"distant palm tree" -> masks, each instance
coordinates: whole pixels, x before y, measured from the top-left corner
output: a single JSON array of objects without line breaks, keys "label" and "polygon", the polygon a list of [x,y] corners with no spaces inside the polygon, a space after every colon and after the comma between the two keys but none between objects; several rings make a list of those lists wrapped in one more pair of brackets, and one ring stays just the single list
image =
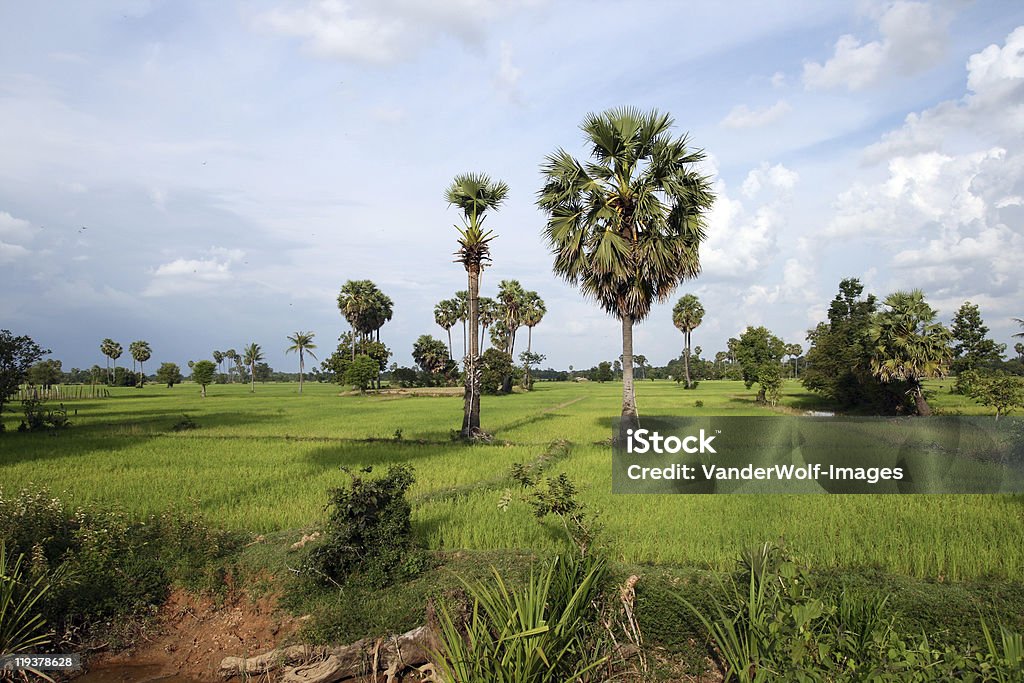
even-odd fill
[{"label": "distant palm tree", "polygon": [[633,325],[646,317],[655,301],[664,301],[683,280],[696,277],[700,271],[698,247],[705,238],[705,215],[715,201],[710,180],[692,168],[706,157],[702,151],[688,149],[686,137],[671,137],[672,118],[656,111],[643,112],[633,108],[620,108],[586,116],[582,125],[592,160],[583,164],[561,148],[547,157],[541,168],[545,183],[536,202],[549,216],[543,232],[554,254],[554,271],[596,300],[604,310],[621,320],[623,347],[623,389],[621,434],[638,424],[633,375]]},{"label": "distant palm tree", "polygon": [[525,302],[522,314],[522,323],[528,327],[528,352],[532,352],[532,329],[541,322],[546,312],[546,305],[536,291],[527,291],[525,295]]},{"label": "distant palm tree", "polygon": [[129,346],[129,352],[133,358],[133,362],[138,362],[140,369],[140,377],[138,386],[143,386],[145,381],[144,366],[144,362],[151,358],[151,349],[149,343],[145,341],[140,340],[132,342]]},{"label": "distant palm tree", "polygon": [[479,322],[478,302],[481,273],[490,261],[490,242],[496,237],[492,231],[483,229],[486,211],[498,209],[508,195],[508,185],[501,181],[493,181],[485,174],[466,173],[456,176],[445,192],[445,198],[450,205],[454,205],[462,212],[463,227],[457,226],[459,248],[455,253],[457,262],[462,264],[467,272],[468,286],[467,327],[469,331],[468,350],[465,361],[465,383],[464,416],[461,433],[464,438],[474,438],[481,435],[480,414]]},{"label": "distant palm tree", "polygon": [[517,331],[523,322],[522,315],[523,309],[526,302],[526,293],[518,280],[502,280],[499,285],[497,300],[501,307],[501,316],[505,325],[507,335],[505,344],[502,350],[510,355],[514,355],[514,342]]},{"label": "distant palm tree", "polygon": [[256,364],[264,359],[261,348],[257,343],[252,343],[243,349],[243,363],[250,368],[251,392],[255,392],[255,368]]},{"label": "distant palm tree", "polygon": [[217,366],[218,373],[223,371],[221,366],[225,356],[224,352],[215,349],[212,353],[212,357]]},{"label": "distant palm tree", "polygon": [[297,332],[286,338],[293,344],[285,350],[286,354],[292,352],[297,352],[299,356],[300,373],[299,394],[302,395],[304,367],[304,354],[307,353],[315,359],[317,359],[312,350],[318,347],[312,341],[315,335],[313,332]]},{"label": "distant palm tree", "polygon": [[[116,360],[123,354],[123,347],[118,343],[108,338],[102,341],[100,349],[103,354],[109,359],[107,364],[108,380],[108,384],[112,384],[116,373]],[[113,367],[111,367],[109,360],[113,360]]]},{"label": "distant palm tree", "polygon": [[953,353],[951,347],[952,335],[946,327],[934,321],[938,314],[924,300],[924,295],[919,289],[908,292],[899,291],[889,295],[883,303],[890,309],[878,313],[871,328],[872,346],[871,370],[882,382],[905,381],[909,388],[908,393],[913,397],[918,414],[924,416],[931,415],[931,410],[923,394],[922,378],[942,377],[947,374]]},{"label": "distant palm tree", "polygon": [[500,305],[494,298],[480,296],[478,299],[478,309],[480,325],[481,354],[486,344],[487,330],[499,320],[500,312]]},{"label": "distant palm tree", "polygon": [[1014,350],[1018,355],[1018,359],[1024,359],[1024,343],[1016,343],[1014,346]]},{"label": "distant palm tree", "polygon": [[[239,364],[240,357],[237,352],[233,347],[224,352],[224,357],[228,360],[234,363],[237,368]],[[229,365],[228,371],[228,375],[229,381],[233,382],[231,370]]]},{"label": "distant palm tree", "polygon": [[434,309],[434,317],[436,324],[446,330],[448,338],[449,359],[453,359],[453,353],[451,333],[451,329],[459,320],[460,312],[458,302],[452,299],[444,299],[437,304]]},{"label": "distant palm tree", "polygon": [[673,323],[684,335],[684,375],[687,389],[692,387],[690,372],[691,340],[692,331],[700,325],[705,311],[698,298],[691,294],[685,294],[676,304],[673,310]]}]

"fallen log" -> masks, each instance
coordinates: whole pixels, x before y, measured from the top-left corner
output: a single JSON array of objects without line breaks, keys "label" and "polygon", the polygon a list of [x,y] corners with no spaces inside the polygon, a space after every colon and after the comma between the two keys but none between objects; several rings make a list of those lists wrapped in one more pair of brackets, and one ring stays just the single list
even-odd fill
[{"label": "fallen log", "polygon": [[221,661],[220,674],[226,678],[266,673],[278,669],[284,669],[280,680],[286,683],[334,683],[352,677],[385,672],[387,683],[395,683],[398,675],[407,668],[420,666],[428,663],[430,651],[436,647],[432,630],[425,625],[402,634],[374,639],[366,638],[349,645],[329,647],[294,646],[276,649],[254,657],[226,657]]}]

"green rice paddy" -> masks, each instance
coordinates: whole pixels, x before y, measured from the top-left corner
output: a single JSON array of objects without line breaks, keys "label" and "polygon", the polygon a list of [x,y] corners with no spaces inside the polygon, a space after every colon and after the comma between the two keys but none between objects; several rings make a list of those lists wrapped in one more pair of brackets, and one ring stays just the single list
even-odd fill
[{"label": "green rice paddy", "polygon": [[[337,386],[307,383],[302,397],[294,384],[240,385],[214,385],[204,401],[193,384],[112,390],[111,398],[67,402],[73,427],[56,434],[17,434],[18,414],[3,414],[8,431],[0,440],[0,485],[7,491],[43,487],[78,504],[98,503],[142,514],[177,506],[198,509],[211,523],[257,533],[313,527],[323,519],[327,490],[348,480],[341,468],[385,467],[390,463],[410,463],[418,478],[411,492],[417,533],[430,547],[449,549],[554,549],[566,543],[557,526],[538,524],[524,502],[500,511],[497,500],[511,485],[508,475],[512,463],[530,463],[549,452],[548,474],[566,473],[579,486],[581,499],[600,515],[601,541],[613,558],[630,563],[679,564],[720,569],[732,567],[741,546],[780,539],[793,551],[818,567],[874,567],[899,574],[940,579],[1024,578],[1024,495],[856,495],[619,496],[611,494],[610,426],[619,409],[621,384],[538,383],[533,393],[483,398],[482,423],[497,439],[492,445],[467,446],[451,441],[451,430],[461,425],[461,397],[341,395]],[[671,382],[637,382],[640,415],[764,415],[772,412],[753,403],[754,393],[738,382],[704,382],[690,392]],[[935,383],[933,406],[944,412],[985,413],[984,409]],[[780,412],[798,412],[818,406],[815,398],[790,381]],[[173,431],[185,414],[196,422],[198,429]]]}]

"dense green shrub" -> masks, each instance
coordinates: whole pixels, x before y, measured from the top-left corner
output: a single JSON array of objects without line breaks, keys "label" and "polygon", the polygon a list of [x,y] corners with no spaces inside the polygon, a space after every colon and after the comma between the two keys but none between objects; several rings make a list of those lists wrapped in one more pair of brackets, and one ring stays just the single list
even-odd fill
[{"label": "dense green shrub", "polygon": [[142,613],[163,602],[173,580],[200,586],[210,574],[212,563],[238,544],[238,537],[210,530],[196,515],[173,512],[137,519],[116,511],[100,509],[71,508],[44,489],[8,495],[0,489],[0,540],[12,556],[25,555],[30,580],[62,570],[38,604],[43,618],[64,637],[91,628],[99,622]]},{"label": "dense green shrub", "polygon": [[372,480],[353,474],[350,486],[330,490],[330,514],[322,542],[311,552],[309,566],[318,577],[329,582],[343,584],[357,575],[371,585],[382,587],[418,572],[423,566],[423,554],[414,547],[411,526],[411,507],[404,494],[414,480],[412,467],[406,465],[393,465],[384,476]]}]

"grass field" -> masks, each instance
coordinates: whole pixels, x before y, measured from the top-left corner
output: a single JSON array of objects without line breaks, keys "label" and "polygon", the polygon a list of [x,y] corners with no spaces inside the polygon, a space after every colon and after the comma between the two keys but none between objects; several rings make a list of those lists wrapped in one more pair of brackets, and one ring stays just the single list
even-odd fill
[{"label": "grass field", "polygon": [[[289,384],[257,385],[255,395],[244,385],[215,385],[202,400],[195,385],[114,390],[111,398],[68,402],[72,428],[56,434],[17,434],[17,414],[3,415],[9,432],[0,439],[0,486],[8,490],[44,487],[77,503],[97,502],[144,514],[172,506],[197,507],[212,523],[256,533],[310,527],[323,519],[326,490],[347,480],[340,468],[403,462],[415,466],[417,480],[411,492],[417,532],[430,547],[452,549],[553,548],[565,542],[555,527],[537,524],[525,503],[498,510],[511,464],[532,462],[549,450],[556,455],[547,472],[566,472],[579,487],[582,500],[600,513],[601,539],[614,559],[635,563],[670,563],[722,569],[731,566],[741,545],[783,538],[788,547],[819,567],[876,567],[899,574],[954,580],[993,577],[1024,579],[1024,496],[796,496],[616,496],[610,493],[610,419],[618,414],[621,384],[539,383],[533,393],[483,398],[483,426],[497,437],[495,445],[467,446],[450,441],[450,431],[461,424],[460,397],[340,396],[337,386],[309,384],[301,398]],[[770,415],[739,382],[704,382],[693,392],[667,382],[638,382],[638,399],[641,415]],[[933,405],[944,412],[980,413],[981,408],[935,384]],[[781,411],[796,412],[819,406],[815,398],[790,381]],[[184,432],[171,429],[186,414],[200,426]],[[554,440],[567,440],[568,447],[550,449]]]}]

